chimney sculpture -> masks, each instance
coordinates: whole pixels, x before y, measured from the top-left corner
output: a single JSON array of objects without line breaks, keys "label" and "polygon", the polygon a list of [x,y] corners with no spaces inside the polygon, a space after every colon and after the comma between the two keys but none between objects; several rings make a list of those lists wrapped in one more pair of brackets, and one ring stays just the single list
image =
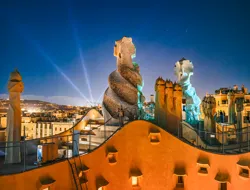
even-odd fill
[{"label": "chimney sculpture", "polygon": [[182,89],[180,85],[176,83],[173,84],[172,81],[168,80],[164,80],[160,77],[156,80],[155,87],[156,94],[155,107],[155,117],[156,121],[159,126],[176,135],[178,134],[178,130],[180,123],[182,119]]},{"label": "chimney sculpture", "polygon": [[119,125],[119,118],[118,109],[122,109],[124,112],[124,120],[131,121],[135,119],[139,119],[143,118],[143,105],[145,98],[142,93],[143,82],[138,64],[131,61],[135,56],[136,49],[132,42],[132,38],[128,37],[123,37],[122,39],[115,42],[114,52],[114,56],[117,57],[117,69],[109,75],[109,86],[104,94],[103,103],[103,111],[104,115],[105,123],[111,125]]},{"label": "chimney sculpture", "polygon": [[20,98],[22,91],[23,93],[24,85],[22,81],[22,78],[18,70],[16,70],[10,74],[10,78],[8,83],[9,99],[9,107],[7,115],[7,137],[5,161],[6,164],[11,163],[19,163],[21,162],[20,151],[21,129],[21,115]]},{"label": "chimney sculpture", "polygon": [[155,86],[156,97],[155,98],[155,119],[157,124],[161,127],[166,129],[166,122],[165,105],[165,81],[161,78],[163,77],[159,77],[156,81]]},{"label": "chimney sculpture", "polygon": [[150,97],[150,102],[155,102],[155,98],[153,94],[151,94]]},{"label": "chimney sculpture", "polygon": [[214,97],[212,96],[205,96],[202,102],[202,108],[204,115],[204,126],[205,130],[211,132],[215,132],[216,124],[216,101]]},{"label": "chimney sculpture", "polygon": [[192,62],[184,58],[180,59],[175,65],[175,69],[174,70],[178,80],[177,82],[181,85],[183,94],[183,98],[184,96],[186,100],[186,120],[189,124],[193,125],[192,124],[196,125],[197,124],[199,120],[200,110],[200,105],[201,101],[199,97],[197,96],[195,88],[193,87],[190,81],[190,78],[193,74],[193,66]]}]

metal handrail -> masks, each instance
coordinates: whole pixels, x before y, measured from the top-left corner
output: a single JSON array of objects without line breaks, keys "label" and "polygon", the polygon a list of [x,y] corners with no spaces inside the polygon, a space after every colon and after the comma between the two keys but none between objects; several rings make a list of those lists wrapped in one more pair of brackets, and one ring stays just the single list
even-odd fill
[{"label": "metal handrail", "polygon": [[98,126],[96,127],[98,128],[102,126],[103,126],[109,122],[112,118],[111,118],[108,120],[103,124],[101,124]]},{"label": "metal handrail", "polygon": [[[190,125],[189,124],[182,121],[181,123],[188,127],[189,128],[195,131],[197,131],[209,133],[215,133],[217,132],[208,132],[210,131],[196,129],[194,128]],[[246,127],[239,129],[242,130],[249,128],[250,126],[248,127]],[[223,133],[231,133],[231,130],[230,132],[226,131],[226,132]],[[219,134],[220,134],[222,133],[217,133]],[[231,125],[226,125],[229,126]],[[236,130],[237,132],[237,129]]]},{"label": "metal handrail", "polygon": [[[222,149],[222,153],[224,153],[224,150],[235,150],[239,149],[240,153],[243,149],[247,148],[249,152],[249,135],[250,131],[249,130],[249,126],[243,128],[239,130],[235,130],[233,136],[234,134],[237,138],[236,138],[237,142],[229,144],[226,144],[224,143],[228,141],[225,141],[224,137],[227,136],[232,135],[232,131],[228,131],[220,133],[216,132],[210,132],[205,130],[201,130],[193,128],[187,124],[183,122],[180,124],[184,125],[191,130],[194,131],[197,137],[199,136],[201,141],[206,145],[206,147],[209,145],[209,147],[217,147],[221,149]],[[200,134],[204,133],[206,137],[208,134],[212,135],[216,135],[217,137],[221,136],[222,138],[222,142],[218,145],[219,144],[208,144],[204,141],[202,139],[200,135]],[[244,135],[248,135],[244,137],[247,138],[247,140],[243,140],[242,138]],[[205,148],[205,150],[209,150],[208,148]],[[247,130],[246,132],[243,130]],[[187,139],[183,138],[186,140],[189,140]],[[241,145],[245,145],[244,147]],[[240,137],[239,140],[238,137],[239,137]],[[198,147],[198,142],[197,145]],[[192,145],[194,146],[193,143]]]},{"label": "metal handrail", "polygon": [[[249,152],[249,134],[250,132],[249,127],[245,127],[244,126],[243,131],[237,132],[239,131],[235,131],[236,135],[239,134],[243,135],[247,135],[247,141],[242,141],[242,140],[238,143],[233,144],[228,146],[229,145],[222,145],[224,146],[218,145],[207,145],[203,148],[199,147],[199,145],[197,142],[197,148],[207,151],[222,154],[237,154],[233,152],[227,153],[225,153],[224,150],[238,150],[239,148],[239,152],[243,149],[247,149]],[[68,135],[64,135],[60,136],[60,135],[55,136],[43,137],[42,138],[23,141],[1,142],[6,146],[1,146],[0,148],[2,148],[21,147],[21,146],[23,142],[25,146],[27,144],[26,143],[39,141],[44,140],[51,140],[51,142],[54,142],[53,139],[58,139],[67,137],[68,139],[69,135],[71,137],[74,135],[81,135],[81,134],[77,132],[78,133]],[[131,122],[133,122],[134,121],[130,121],[123,126],[115,130],[111,135],[104,139],[104,141],[97,146],[87,152],[82,153],[78,152],[78,156],[80,160],[80,164],[82,168],[83,167],[82,162],[80,158],[81,155],[90,153],[96,150],[102,146],[110,139],[120,130]],[[205,130],[201,130],[194,128],[183,122],[181,123],[191,130],[195,132],[197,136],[201,133],[225,135],[231,133],[229,132],[221,133],[217,133],[209,132]],[[185,139],[172,134],[175,137],[186,143],[191,144],[189,145],[196,146]],[[79,145],[72,137],[72,145],[78,146],[78,151],[79,149]],[[20,143],[20,146],[8,146],[8,143]],[[98,127],[102,126],[107,124],[112,118],[111,118],[103,124],[99,125]],[[26,166],[24,166],[22,171],[24,171],[31,170],[26,168]],[[68,143],[70,142],[66,139],[67,146],[67,150],[69,145]],[[61,158],[55,161],[56,162],[60,161],[65,159]],[[73,155],[73,159],[77,159],[75,157],[77,156]],[[230,147],[231,146],[234,148],[230,149]],[[24,154],[26,154],[25,151],[24,149]],[[163,130],[167,131],[168,130],[162,129]],[[247,131],[244,130],[247,129]],[[25,165],[25,161],[24,164]]]},{"label": "metal handrail", "polygon": [[2,142],[3,144],[12,143],[20,143],[34,141],[39,141],[44,140],[57,138],[61,138],[69,136],[72,136],[72,134],[68,135],[66,135],[58,136],[60,135],[56,136],[50,136],[44,137],[33,139],[26,140],[20,141],[0,141],[0,145]]},{"label": "metal handrail", "polygon": [[[78,157],[80,162],[80,166],[82,170],[83,168],[82,161],[81,160],[79,152],[79,148],[78,144],[76,140],[73,140],[73,141],[77,147],[78,151],[78,155],[76,156],[73,155],[74,163],[75,161],[75,157]],[[86,189],[88,189],[86,182],[85,185]],[[85,178],[85,175],[84,176]]]}]

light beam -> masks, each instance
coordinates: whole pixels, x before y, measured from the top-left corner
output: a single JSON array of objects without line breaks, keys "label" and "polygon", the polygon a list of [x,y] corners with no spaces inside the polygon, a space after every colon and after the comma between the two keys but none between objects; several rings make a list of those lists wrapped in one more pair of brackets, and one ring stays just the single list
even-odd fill
[{"label": "light beam", "polygon": [[53,65],[58,72],[67,80],[65,81],[68,81],[71,85],[81,96],[82,97],[88,102],[91,103],[89,100],[80,90],[72,81],[59,67],[58,65],[54,63],[52,59],[48,56],[40,46],[39,44],[35,43],[33,44],[37,47],[36,48],[41,55],[52,65]]},{"label": "light beam", "polygon": [[104,91],[103,90],[103,94],[102,92],[101,94],[97,100],[97,103],[99,103],[99,102],[104,95],[105,92],[108,87],[106,87]]},{"label": "light beam", "polygon": [[21,36],[25,38],[32,46],[34,46],[37,51],[52,65],[71,85],[80,95],[83,98],[88,102],[91,103],[89,100],[80,90],[72,81],[59,67],[58,65],[54,63],[54,62],[47,54],[40,45],[39,43],[35,42],[35,41],[30,39],[30,36],[26,30],[25,31],[20,29],[21,30],[16,30],[20,32]]},{"label": "light beam", "polygon": [[91,88],[89,79],[87,69],[84,62],[84,59],[81,46],[80,43],[79,37],[78,35],[78,31],[75,23],[72,18],[73,18],[71,9],[69,7],[68,11],[69,15],[69,19],[72,27],[73,32],[73,36],[75,40],[76,45],[79,53],[81,63],[85,78],[85,79],[89,93],[90,98],[93,103],[94,101],[92,93],[92,89]]},{"label": "light beam", "polygon": [[93,96],[92,93],[92,89],[91,88],[89,79],[86,67],[85,67],[82,51],[80,47],[79,49],[79,53],[81,61],[82,67],[84,72],[85,78],[89,92],[90,97],[92,102],[94,102]]}]

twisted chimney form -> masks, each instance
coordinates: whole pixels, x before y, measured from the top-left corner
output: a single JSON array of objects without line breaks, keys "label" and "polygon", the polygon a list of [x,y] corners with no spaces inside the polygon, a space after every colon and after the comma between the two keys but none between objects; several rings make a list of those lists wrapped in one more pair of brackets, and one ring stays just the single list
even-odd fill
[{"label": "twisted chimney form", "polygon": [[103,110],[105,122],[109,121],[108,123],[111,125],[118,125],[118,111],[121,107],[124,112],[125,119],[130,121],[139,118],[140,114],[140,111],[142,111],[142,104],[145,99],[141,92],[143,85],[142,76],[141,78],[139,67],[135,62],[132,62],[132,58],[136,56],[135,55],[136,50],[134,45],[132,42],[132,38],[127,37],[123,37],[122,39],[115,42],[114,52],[114,56],[117,57],[117,69],[110,74],[108,80],[109,86],[104,94],[103,103]]}]

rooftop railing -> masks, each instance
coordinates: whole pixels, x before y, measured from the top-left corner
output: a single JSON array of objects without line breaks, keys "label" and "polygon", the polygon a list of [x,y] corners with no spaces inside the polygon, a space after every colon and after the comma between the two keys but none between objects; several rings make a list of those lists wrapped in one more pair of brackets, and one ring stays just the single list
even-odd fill
[{"label": "rooftop railing", "polygon": [[[105,130],[100,134],[99,138],[101,139],[98,143],[90,137],[95,135],[90,122],[90,129],[86,130],[76,131],[72,130],[72,133],[69,135],[58,135],[29,140],[21,141],[16,141],[0,142],[0,175],[5,175],[10,174],[19,173],[48,165],[63,161],[70,158],[89,153],[93,151],[104,143],[115,134],[116,131],[120,130],[120,127],[115,131],[111,131],[106,130],[106,124],[109,120],[102,125],[95,126],[95,130],[99,130],[101,126]],[[15,151],[20,151],[20,161],[17,163],[7,163],[6,154],[9,148]]]},{"label": "rooftop railing", "polygon": [[[122,122],[119,127],[112,131],[108,131],[106,124],[110,121],[106,121],[103,125],[95,125],[95,130],[100,131],[100,128],[103,127],[103,132],[99,133],[100,141],[95,141],[92,122],[90,122],[88,130],[76,131],[73,130],[70,135],[59,135],[30,140],[28,140],[17,142],[0,142],[0,175],[19,173],[63,161],[66,159],[92,152],[108,140],[113,137],[114,134],[122,128],[123,124]],[[250,128],[248,127],[237,130],[226,130],[227,126],[223,126],[221,131],[217,132],[211,132],[204,130],[202,122],[201,122],[196,126],[192,126],[185,122],[181,122],[180,127],[179,125],[177,136],[175,133],[175,136],[184,142],[203,150],[219,154],[238,154],[250,151]],[[15,164],[6,163],[5,157],[8,149],[13,149],[18,147],[20,150],[20,162]]]},{"label": "rooftop railing", "polygon": [[192,145],[200,149],[202,149],[210,152],[222,154],[236,154],[248,152],[250,151],[250,126],[244,128],[238,129],[234,127],[231,126],[233,125],[221,125],[219,130],[216,132],[212,132],[202,129],[201,125],[194,127],[185,122],[181,122],[180,126],[182,133],[183,134],[179,134],[179,138]]}]

